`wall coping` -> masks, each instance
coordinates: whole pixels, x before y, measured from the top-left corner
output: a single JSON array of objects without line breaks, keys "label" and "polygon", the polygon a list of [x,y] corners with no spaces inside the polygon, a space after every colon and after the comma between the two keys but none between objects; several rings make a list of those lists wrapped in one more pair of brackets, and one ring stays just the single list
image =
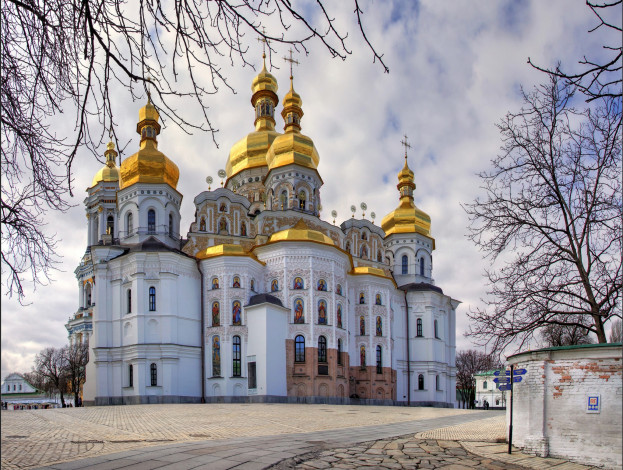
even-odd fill
[{"label": "wall coping", "polygon": [[544,360],[556,358],[606,358],[610,357],[621,358],[623,355],[623,343],[608,343],[580,345],[544,348],[530,351],[521,352],[508,357],[507,360],[509,364],[515,364],[535,360]]}]

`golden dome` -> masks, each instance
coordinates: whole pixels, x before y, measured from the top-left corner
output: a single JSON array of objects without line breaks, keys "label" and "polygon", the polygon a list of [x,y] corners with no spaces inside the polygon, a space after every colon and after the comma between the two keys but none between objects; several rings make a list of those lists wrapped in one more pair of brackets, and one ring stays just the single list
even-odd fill
[{"label": "golden dome", "polygon": [[107,161],[106,160],[106,165],[97,172],[92,181],[91,187],[93,187],[100,182],[112,182],[119,181],[119,170],[115,163],[115,159],[118,154],[115,149],[115,146],[113,142],[109,142],[107,145],[107,149],[105,153]]},{"label": "golden dome", "polygon": [[413,190],[415,189],[414,174],[410,169],[405,158],[405,165],[398,175],[399,182],[397,186],[400,192],[400,203],[398,207],[383,218],[381,225],[387,237],[388,236],[395,233],[419,233],[432,239],[430,230],[431,226],[431,221],[430,216],[415,206],[413,199]]},{"label": "golden dome", "polygon": [[282,167],[290,164],[294,164],[316,170],[319,162],[319,155],[311,138],[300,133],[300,121],[303,115],[302,105],[302,101],[299,95],[293,89],[292,77],[290,77],[291,82],[291,86],[283,101],[284,108],[281,113],[285,122],[285,133],[277,137],[272,144],[266,156],[269,171],[275,168]]},{"label": "golden dome", "polygon": [[242,138],[232,146],[225,168],[228,179],[246,169],[266,166],[266,153],[276,137],[280,135],[275,129],[274,111],[278,101],[277,93],[278,87],[276,78],[266,70],[265,61],[262,70],[253,80],[251,89],[253,93],[251,103],[255,110],[255,131]]},{"label": "golden dome", "polygon": [[246,252],[241,245],[229,244],[221,244],[219,245],[211,246],[204,250],[197,253],[196,258],[201,259],[205,259],[217,257],[222,256],[241,256],[250,257],[257,260],[257,258],[251,253]]},{"label": "golden dome", "polygon": [[316,243],[324,244],[335,247],[335,244],[331,238],[319,231],[311,229],[302,218],[295,225],[295,227],[277,232],[270,236],[268,243],[283,241],[308,241]]},{"label": "golden dome", "polygon": [[358,266],[354,267],[350,274],[355,275],[372,275],[385,278],[390,278],[383,269],[367,266]]},{"label": "golden dome", "polygon": [[157,136],[160,132],[159,115],[152,103],[148,101],[147,105],[139,110],[139,121],[137,125],[137,131],[141,136],[140,148],[138,152],[127,158],[122,162],[120,172],[120,190],[136,183],[165,183],[175,189],[179,179],[179,169],[175,163],[158,150]]}]

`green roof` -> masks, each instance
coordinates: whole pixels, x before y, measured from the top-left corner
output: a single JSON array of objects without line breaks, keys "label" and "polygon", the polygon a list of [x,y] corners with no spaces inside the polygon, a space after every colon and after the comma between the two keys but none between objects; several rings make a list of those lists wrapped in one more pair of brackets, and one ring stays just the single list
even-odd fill
[{"label": "green roof", "polygon": [[[494,376],[494,373],[498,370],[496,369],[497,370],[492,370],[483,372],[479,372],[473,375],[476,376]],[[504,367],[501,369],[499,370],[504,370]]]}]

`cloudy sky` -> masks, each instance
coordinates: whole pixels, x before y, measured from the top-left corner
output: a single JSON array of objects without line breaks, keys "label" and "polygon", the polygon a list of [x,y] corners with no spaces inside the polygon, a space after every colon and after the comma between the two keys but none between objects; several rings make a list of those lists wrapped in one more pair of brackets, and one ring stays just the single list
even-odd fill
[{"label": "cloudy sky", "polygon": [[[508,111],[521,108],[520,87],[530,88],[546,79],[526,63],[529,56],[535,63],[548,67],[559,61],[573,68],[580,57],[598,54],[605,39],[599,33],[587,34],[597,21],[583,1],[496,1],[406,2],[362,1],[366,32],[391,71],[388,75],[374,62],[358,31],[351,2],[331,2],[338,29],[350,32],[346,43],[352,53],[346,61],[332,58],[320,44],[310,44],[308,55],[297,54],[300,65],[295,68],[295,88],[303,100],[303,132],[313,139],[321,157],[319,171],[325,183],[321,192],[324,220],[330,220],[330,210],[338,210],[338,223],[350,216],[349,206],[365,202],[377,214],[376,223],[397,205],[396,175],[403,164],[402,137],[406,133],[412,146],[408,162],[416,176],[415,204],[430,215],[436,246],[433,277],[445,293],[463,302],[457,312],[457,349],[473,347],[463,335],[468,322],[466,312],[479,305],[486,291],[482,274],[488,263],[465,237],[468,220],[460,204],[474,200],[480,189],[476,172],[486,169],[500,147],[500,137],[495,125]],[[60,237],[61,271],[53,273],[54,283],[28,292],[28,306],[22,306],[14,299],[2,298],[1,374],[30,371],[34,355],[46,346],[63,346],[67,340],[64,324],[78,306],[78,288],[73,272],[86,248],[86,220],[82,203],[93,176],[102,165],[85,152],[74,165],[75,207],[67,213],[50,215],[48,229]],[[210,100],[210,118],[217,129],[218,149],[209,134],[187,135],[170,124],[160,135],[159,148],[179,165],[180,173],[178,189],[183,195],[182,228],[188,230],[194,211],[193,198],[207,187],[204,179],[224,167],[231,145],[253,129],[254,112],[250,104],[250,85],[261,64],[261,47],[252,39],[247,58],[257,69],[224,63],[222,68],[236,94],[224,88]],[[139,109],[145,102],[132,102],[120,92],[116,131],[121,142],[129,142],[122,159],[137,151],[139,139],[135,131]],[[285,46],[275,45],[273,74],[278,78],[280,100],[288,89],[289,70],[281,58],[288,52]]]}]

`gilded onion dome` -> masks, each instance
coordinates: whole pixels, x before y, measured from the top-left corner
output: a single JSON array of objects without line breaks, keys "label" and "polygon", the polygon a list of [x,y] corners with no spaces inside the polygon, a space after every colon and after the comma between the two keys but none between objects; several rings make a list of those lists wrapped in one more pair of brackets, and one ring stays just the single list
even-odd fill
[{"label": "gilded onion dome", "polygon": [[290,76],[290,90],[285,96],[283,102],[284,108],[281,113],[285,123],[284,130],[286,132],[275,139],[266,156],[269,171],[276,168],[285,166],[290,164],[294,164],[316,170],[319,162],[319,156],[312,139],[300,133],[301,127],[300,122],[303,115],[302,105],[302,101],[299,95],[293,90],[293,78]]},{"label": "gilded onion dome", "polygon": [[279,134],[275,129],[274,110],[278,103],[277,91],[278,87],[276,78],[266,70],[265,57],[262,70],[254,79],[252,83],[252,93],[251,103],[255,110],[255,131],[250,133],[232,146],[226,166],[227,179],[247,169],[266,166],[266,153],[274,140]]},{"label": "gilded onion dome", "polygon": [[92,182],[91,187],[93,187],[100,182],[112,182],[119,181],[119,170],[115,162],[116,158],[118,154],[115,149],[115,146],[113,142],[109,142],[107,145],[107,149],[105,153],[106,159],[106,165],[98,171],[94,177]]},{"label": "gilded onion dome", "polygon": [[159,114],[149,99],[147,104],[139,112],[139,121],[137,125],[137,133],[141,136],[140,147],[139,151],[123,161],[121,165],[120,176],[120,190],[136,183],[166,183],[175,189],[179,179],[179,169],[175,163],[158,150],[157,136],[160,132]]},{"label": "gilded onion dome", "polygon": [[405,156],[405,164],[398,176],[399,182],[397,186],[400,193],[400,204],[395,210],[384,217],[381,224],[382,228],[387,236],[396,233],[419,233],[432,239],[430,231],[431,223],[430,216],[415,206],[413,198],[413,191],[416,186],[414,182],[414,174],[408,166],[407,161]]},{"label": "gilded onion dome", "polygon": [[291,228],[277,232],[271,235],[268,241],[269,243],[283,241],[311,241],[311,242],[335,246],[335,244],[331,238],[319,231],[311,229],[302,218]]}]

